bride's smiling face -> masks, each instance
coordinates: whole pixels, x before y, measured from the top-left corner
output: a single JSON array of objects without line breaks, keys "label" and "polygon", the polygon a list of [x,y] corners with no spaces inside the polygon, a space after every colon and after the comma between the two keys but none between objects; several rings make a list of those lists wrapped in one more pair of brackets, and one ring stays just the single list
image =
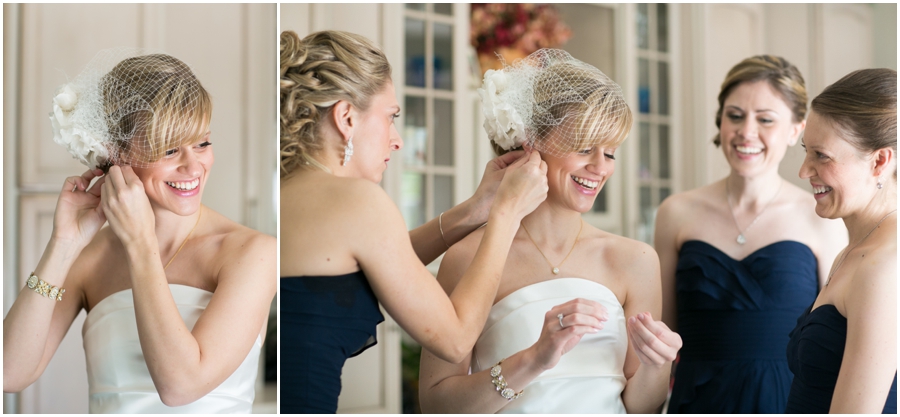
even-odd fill
[{"label": "bride's smiling face", "polygon": [[597,196],[606,182],[615,170],[615,156],[616,148],[611,146],[607,141],[600,141],[595,144],[559,157],[546,153],[541,154],[542,159],[547,163],[547,171],[549,191],[547,201],[583,213],[590,211]]},{"label": "bride's smiling face", "polygon": [[168,149],[160,159],[145,167],[133,167],[134,171],[143,183],[145,191],[153,209],[164,209],[183,216],[192,214],[199,209],[203,190],[211,168],[214,162],[214,156],[209,132],[203,138],[195,142]]}]

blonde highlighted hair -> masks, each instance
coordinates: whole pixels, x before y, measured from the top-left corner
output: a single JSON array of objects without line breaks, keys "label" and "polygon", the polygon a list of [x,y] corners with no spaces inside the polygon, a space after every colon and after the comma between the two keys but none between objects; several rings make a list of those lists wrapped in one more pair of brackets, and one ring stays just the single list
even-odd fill
[{"label": "blonde highlighted hair", "polygon": [[[155,162],[164,156],[167,150],[187,144],[195,143],[207,134],[212,112],[212,102],[210,96],[187,65],[176,58],[165,54],[149,54],[126,59],[120,62],[100,80],[100,88],[109,126],[110,136],[116,138],[114,145],[118,149],[119,159],[126,159],[137,165]],[[136,101],[140,101],[142,110],[132,111]]]}]

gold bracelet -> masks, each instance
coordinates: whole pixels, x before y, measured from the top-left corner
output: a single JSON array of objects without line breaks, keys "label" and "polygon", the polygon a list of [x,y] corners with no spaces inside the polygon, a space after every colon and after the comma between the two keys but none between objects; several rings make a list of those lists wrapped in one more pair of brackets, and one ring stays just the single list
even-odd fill
[{"label": "gold bracelet", "polygon": [[522,390],[517,393],[512,389],[508,387],[508,384],[501,374],[502,369],[501,366],[503,360],[501,360],[491,368],[490,373],[496,391],[499,391],[500,395],[508,401],[511,401],[520,397],[525,392]]},{"label": "gold bracelet", "polygon": [[451,245],[447,244],[442,227],[442,217],[444,213],[443,211],[439,216],[439,229],[441,234],[442,240],[445,245],[448,249],[451,247],[449,246]]},{"label": "gold bracelet", "polygon": [[26,282],[27,287],[41,295],[46,296],[57,301],[61,301],[63,294],[66,290],[64,288],[53,286],[39,278],[32,272]]}]

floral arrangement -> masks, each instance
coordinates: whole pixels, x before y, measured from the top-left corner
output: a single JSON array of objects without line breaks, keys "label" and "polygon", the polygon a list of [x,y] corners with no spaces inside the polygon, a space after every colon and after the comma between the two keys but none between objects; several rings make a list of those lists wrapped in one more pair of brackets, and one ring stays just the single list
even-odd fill
[{"label": "floral arrangement", "polygon": [[101,141],[80,124],[76,112],[79,97],[74,88],[68,83],[59,88],[53,99],[53,111],[49,114],[55,142],[65,147],[73,157],[91,168],[95,168],[102,164],[108,157],[108,151]]},{"label": "floral arrangement", "polygon": [[499,48],[510,48],[519,49],[525,56],[542,48],[552,48],[564,44],[571,36],[571,31],[560,19],[557,9],[548,4],[471,4],[471,23],[470,42],[480,55],[486,54],[493,55]]}]

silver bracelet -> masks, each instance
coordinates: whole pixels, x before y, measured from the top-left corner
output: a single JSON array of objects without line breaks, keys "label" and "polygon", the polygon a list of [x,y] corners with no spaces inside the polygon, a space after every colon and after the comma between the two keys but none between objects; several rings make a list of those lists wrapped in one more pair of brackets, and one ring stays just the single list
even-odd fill
[{"label": "silver bracelet", "polygon": [[446,241],[442,227],[442,217],[444,213],[443,211],[439,216],[439,228],[443,242],[447,248],[449,250],[450,246]]},{"label": "silver bracelet", "polygon": [[522,390],[517,393],[512,389],[508,387],[508,384],[501,373],[501,366],[503,359],[491,368],[490,373],[492,377],[492,382],[499,394],[508,401],[511,401],[520,397],[525,392]]}]

